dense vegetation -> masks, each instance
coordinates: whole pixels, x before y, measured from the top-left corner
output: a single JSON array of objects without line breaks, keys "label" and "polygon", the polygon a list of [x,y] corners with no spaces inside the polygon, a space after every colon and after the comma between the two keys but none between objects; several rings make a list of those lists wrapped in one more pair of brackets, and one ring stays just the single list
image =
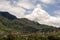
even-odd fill
[{"label": "dense vegetation", "polygon": [[60,40],[60,28],[56,28],[52,26],[45,25],[37,23],[38,22],[31,21],[25,18],[18,19],[14,16],[10,14],[7,12],[0,12],[0,40]]},{"label": "dense vegetation", "polygon": [[26,35],[22,35],[17,33],[10,33],[7,35],[2,36],[4,37],[0,37],[0,40],[60,40],[60,32],[53,32],[49,33],[45,33],[47,34],[41,33],[33,33],[29,35],[30,34]]}]

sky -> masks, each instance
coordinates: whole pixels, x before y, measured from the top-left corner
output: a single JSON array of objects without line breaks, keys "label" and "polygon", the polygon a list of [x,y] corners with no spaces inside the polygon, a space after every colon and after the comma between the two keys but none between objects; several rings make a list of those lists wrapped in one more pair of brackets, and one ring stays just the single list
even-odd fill
[{"label": "sky", "polygon": [[18,18],[26,18],[30,20],[35,21],[41,24],[49,25],[57,27],[60,27],[60,0],[0,0],[0,11],[6,11],[13,15],[14,15]]}]

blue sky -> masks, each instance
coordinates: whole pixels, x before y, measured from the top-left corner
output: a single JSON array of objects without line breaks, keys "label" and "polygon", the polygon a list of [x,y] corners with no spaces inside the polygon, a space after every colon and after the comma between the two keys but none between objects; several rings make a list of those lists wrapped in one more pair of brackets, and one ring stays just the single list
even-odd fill
[{"label": "blue sky", "polygon": [[[6,11],[12,14],[13,15],[14,15],[18,18],[24,18],[24,17],[29,19],[30,20],[37,21],[37,22],[42,24],[51,25],[55,26],[60,27],[60,22],[59,24],[60,18],[60,0],[0,0],[0,11]],[[41,15],[41,13],[42,13],[42,14]],[[47,16],[47,17],[46,18],[46,16]],[[54,21],[53,22],[53,20],[54,20]]]}]

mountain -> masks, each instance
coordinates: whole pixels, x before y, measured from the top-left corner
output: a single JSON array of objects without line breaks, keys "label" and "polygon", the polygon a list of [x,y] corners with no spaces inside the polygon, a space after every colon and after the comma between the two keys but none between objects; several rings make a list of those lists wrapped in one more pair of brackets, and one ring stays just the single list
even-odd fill
[{"label": "mountain", "polygon": [[11,20],[16,19],[16,17],[12,15],[7,12],[0,12],[0,16],[2,16],[6,18]]},{"label": "mountain", "polygon": [[27,33],[40,32],[48,32],[57,31],[57,27],[56,29],[55,27],[46,25],[40,24],[36,22],[29,20],[25,18],[17,19],[19,18],[17,18],[13,15],[7,12],[0,12],[0,32],[2,33],[7,32],[11,33],[9,32],[16,32],[16,31],[21,33],[22,32]]}]

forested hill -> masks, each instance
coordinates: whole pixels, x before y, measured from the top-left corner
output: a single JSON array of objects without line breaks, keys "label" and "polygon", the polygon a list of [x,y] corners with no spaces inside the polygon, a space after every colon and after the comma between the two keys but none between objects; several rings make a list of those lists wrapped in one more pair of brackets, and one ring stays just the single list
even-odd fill
[{"label": "forested hill", "polygon": [[16,32],[14,31],[19,32],[32,32],[30,33],[37,32],[49,32],[56,31],[60,30],[60,29],[54,28],[56,27],[46,25],[40,24],[36,22],[28,20],[29,19],[23,18],[19,19],[17,18],[13,15],[7,12],[0,12],[0,33],[4,32],[2,33],[7,32]]}]

